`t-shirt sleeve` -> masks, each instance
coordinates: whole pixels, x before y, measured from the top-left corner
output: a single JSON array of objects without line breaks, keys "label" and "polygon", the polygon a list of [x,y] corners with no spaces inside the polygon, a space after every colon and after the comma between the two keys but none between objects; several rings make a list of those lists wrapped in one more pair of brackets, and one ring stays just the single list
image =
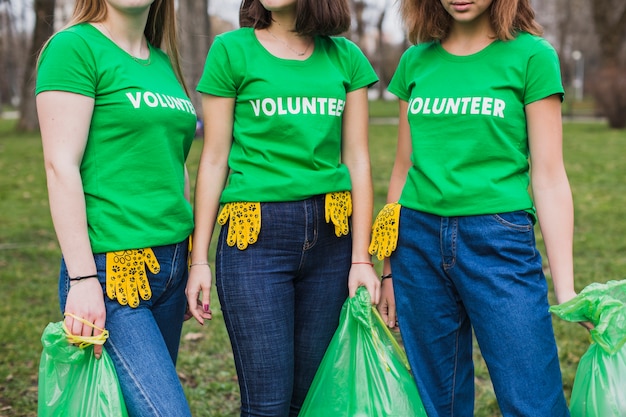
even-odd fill
[{"label": "t-shirt sleeve", "polygon": [[348,42],[352,65],[353,70],[352,75],[352,80],[348,89],[349,92],[357,90],[364,87],[370,87],[378,81],[378,77],[371,64],[367,58],[357,45],[352,42]]},{"label": "t-shirt sleeve", "polygon": [[405,51],[400,60],[390,82],[388,86],[388,91],[396,96],[400,99],[404,101],[408,101],[410,97],[411,92],[409,90],[406,78],[406,67],[410,49]]},{"label": "t-shirt sleeve", "polygon": [[88,45],[82,37],[70,31],[62,31],[53,36],[42,52],[39,59],[35,94],[47,91],[65,91],[83,95],[94,98],[96,94],[97,72],[94,57]]},{"label": "t-shirt sleeve", "polygon": [[237,92],[237,87],[234,79],[229,55],[226,46],[218,35],[215,39],[208,53],[202,75],[197,86],[197,92],[224,97],[235,97]]},{"label": "t-shirt sleeve", "polygon": [[548,42],[543,39],[539,39],[537,45],[528,62],[526,82],[526,90],[524,96],[524,103],[525,105],[542,99],[554,94],[559,94],[563,100],[564,90],[562,84],[559,59],[555,50]]}]

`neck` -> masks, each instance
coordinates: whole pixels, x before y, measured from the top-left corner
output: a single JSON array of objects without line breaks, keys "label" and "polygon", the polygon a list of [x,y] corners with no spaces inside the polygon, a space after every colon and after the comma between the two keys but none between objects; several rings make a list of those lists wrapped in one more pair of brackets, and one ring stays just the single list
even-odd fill
[{"label": "neck", "polygon": [[149,49],[144,35],[149,9],[142,13],[134,14],[123,14],[118,12],[110,6],[106,18],[98,23],[106,36],[132,56],[145,59],[149,57]]},{"label": "neck", "polygon": [[449,52],[458,55],[469,55],[477,52],[481,50],[491,43],[496,39],[495,33],[488,19],[482,19],[477,21],[465,23],[455,22],[450,33],[442,42],[442,46]]},{"label": "neck", "polygon": [[296,21],[295,11],[287,10],[281,12],[277,11],[273,11],[271,14],[271,22],[270,29],[276,33],[280,33],[287,32],[294,33],[295,27],[295,19]]},{"label": "neck", "polygon": [[98,28],[118,46],[132,56],[137,58],[146,59],[150,56],[148,45],[143,33],[136,33],[133,31],[128,31],[110,24],[110,22],[105,20],[97,23]]}]

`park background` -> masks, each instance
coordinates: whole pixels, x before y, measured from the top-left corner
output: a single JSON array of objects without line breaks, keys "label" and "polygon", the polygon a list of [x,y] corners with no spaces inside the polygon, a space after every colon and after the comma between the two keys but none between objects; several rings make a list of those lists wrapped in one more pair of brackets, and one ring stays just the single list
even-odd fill
[{"label": "park background", "polygon": [[[38,365],[41,352],[40,335],[47,324],[62,318],[58,307],[57,282],[60,253],[49,214],[41,145],[33,99],[33,59],[42,42],[68,19],[73,4],[71,0],[0,0],[0,417],[36,416]],[[563,104],[564,126],[564,153],[575,202],[575,238],[574,243],[576,286],[578,292],[590,283],[624,279],[626,270],[626,165],[623,160],[626,149],[626,0],[546,0],[533,2],[547,39],[555,46],[561,59],[563,80],[567,93]],[[408,46],[395,10],[396,0],[351,1],[355,24],[347,35],[361,46],[378,72],[381,82],[372,89],[370,136],[376,211],[384,204],[388,180],[394,158],[397,129],[397,102],[388,99],[384,89],[401,54]],[[214,319],[203,327],[192,321],[185,323],[178,365],[178,372],[196,417],[232,417],[238,415],[238,387],[228,339],[219,310],[217,296],[213,293]],[[178,0],[184,66],[189,85],[195,85],[202,69],[206,53],[214,36],[237,27],[238,0]],[[589,345],[589,334],[580,326],[554,318],[555,329],[563,373],[564,391],[569,399],[578,361]],[[476,345],[476,417],[495,417],[500,415],[485,365]],[[188,165],[193,184],[202,145],[201,139],[194,141]],[[545,253],[538,229],[539,248]],[[546,274],[550,283],[549,265],[545,264]]]}]

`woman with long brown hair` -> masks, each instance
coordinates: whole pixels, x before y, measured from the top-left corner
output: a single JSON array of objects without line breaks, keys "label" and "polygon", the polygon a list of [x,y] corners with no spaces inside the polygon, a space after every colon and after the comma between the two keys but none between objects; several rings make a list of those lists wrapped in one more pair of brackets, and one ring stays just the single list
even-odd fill
[{"label": "woman with long brown hair", "polygon": [[[185,161],[195,133],[196,115],[183,83],[179,65],[173,0],[78,0],[70,23],[50,39],[40,54],[36,93],[47,177],[51,214],[63,256],[59,281],[60,304],[68,330],[74,335],[91,336],[106,328],[110,336],[104,345],[114,362],[130,416],[191,416],[175,367],[186,304],[184,292],[188,274],[187,263],[188,237],[194,229]],[[99,357],[102,348],[96,345],[94,352]]]}]

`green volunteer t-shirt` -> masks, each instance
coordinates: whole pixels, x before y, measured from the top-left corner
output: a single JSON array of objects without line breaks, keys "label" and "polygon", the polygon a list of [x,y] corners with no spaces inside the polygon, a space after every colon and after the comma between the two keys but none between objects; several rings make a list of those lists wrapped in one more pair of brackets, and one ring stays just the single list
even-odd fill
[{"label": "green volunteer t-shirt", "polygon": [[412,163],[399,202],[406,207],[442,216],[477,215],[524,210],[534,214],[534,207],[529,192],[529,153],[527,129],[524,106],[554,94],[563,95],[558,58],[553,48],[544,39],[521,32],[513,41],[495,41],[480,52],[467,56],[457,56],[447,53],[438,42],[421,44],[409,48],[404,54],[389,86],[389,91],[408,103],[408,118],[412,139]]},{"label": "green volunteer t-shirt", "polygon": [[79,24],[56,34],[42,53],[39,64],[36,93],[53,90],[76,93],[94,98],[95,102],[88,138],[81,166],[81,172],[86,202],[88,231],[94,253],[156,246],[177,243],[185,239],[193,229],[192,207],[184,197],[184,164],[195,133],[196,117],[194,107],[175,76],[169,59],[164,52],[151,46],[149,60],[137,60],[125,52],[90,24]]},{"label": "green volunteer t-shirt", "polygon": [[221,198],[222,203],[241,201],[296,201],[320,194],[351,189],[349,170],[341,163],[342,117],[347,93],[377,82],[377,77],[368,61],[355,44],[342,37],[316,37],[312,56],[303,61],[281,59],[272,55],[259,43],[252,28],[243,28],[217,36],[208,54],[204,71],[197,88],[199,92],[218,96],[235,98],[233,142],[229,157],[230,176]]}]

